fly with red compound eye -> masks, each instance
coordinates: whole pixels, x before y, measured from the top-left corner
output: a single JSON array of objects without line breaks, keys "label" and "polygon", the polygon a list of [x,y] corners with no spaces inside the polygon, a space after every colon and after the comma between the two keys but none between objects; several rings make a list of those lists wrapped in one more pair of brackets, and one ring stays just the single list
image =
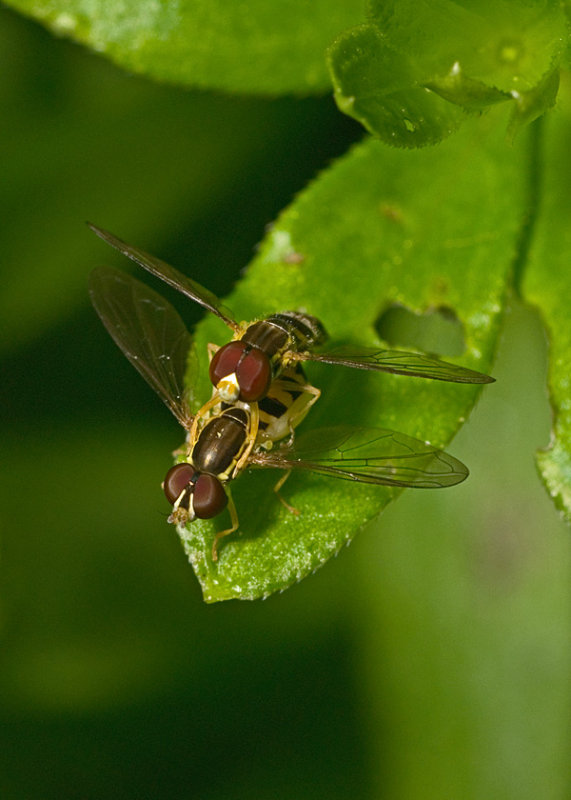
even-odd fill
[{"label": "fly with red compound eye", "polygon": [[[319,395],[319,391],[307,385],[299,364],[287,366],[259,402],[239,402],[227,407],[216,394],[195,414],[191,413],[192,388],[185,389],[184,376],[195,369],[195,355],[190,336],[178,313],[164,298],[139,281],[114,269],[102,267],[92,271],[90,278],[90,296],[96,310],[109,333],[124,354],[161,398],[187,432],[186,441],[176,454],[181,461],[168,471],[162,487],[173,508],[169,521],[181,527],[195,519],[216,518],[228,505],[232,526],[214,535],[212,561],[218,558],[217,546],[221,538],[237,530],[238,519],[228,486],[246,467],[279,469],[285,472],[275,488],[277,492],[293,468],[358,482],[396,487],[441,488],[457,484],[467,478],[468,470],[460,461],[424,442],[390,430],[347,426],[313,430],[294,440],[292,433]],[[296,511],[281,500],[290,511]],[[285,440],[273,448],[280,438]]]},{"label": "fly with red compound eye", "polygon": [[272,447],[273,443],[293,433],[321,392],[307,383],[300,364],[286,368],[259,403],[224,404],[215,389],[211,399],[194,415],[190,409],[197,404],[190,387],[185,389],[184,378],[186,370],[196,375],[197,361],[191,338],[177,311],[155,291],[130,276],[112,268],[101,267],[91,272],[89,289],[92,303],[109,333],[124,354],[161,398],[187,432],[186,441],[176,454],[183,460],[169,470],[163,484],[166,497],[173,506],[169,521],[181,526],[196,518],[209,519],[218,516],[228,505],[232,526],[215,537],[212,553],[213,560],[217,559],[216,545],[220,538],[237,529],[239,520],[227,485],[248,465],[254,446],[264,451]]},{"label": "fly with red compound eye", "polygon": [[238,324],[223,307],[220,300],[210,291],[164,262],[122,241],[109,232],[88,223],[89,227],[104,241],[145,269],[220,318],[233,331],[234,339],[216,350],[210,364],[210,377],[221,398],[229,404],[237,401],[258,402],[265,397],[273,381],[287,367],[303,361],[313,361],[367,370],[372,370],[466,384],[484,384],[495,381],[490,376],[422,354],[380,349],[373,347],[340,347],[327,352],[315,353],[314,349],[322,346],[328,338],[323,325],[316,317],[297,311],[285,311],[254,322]]}]

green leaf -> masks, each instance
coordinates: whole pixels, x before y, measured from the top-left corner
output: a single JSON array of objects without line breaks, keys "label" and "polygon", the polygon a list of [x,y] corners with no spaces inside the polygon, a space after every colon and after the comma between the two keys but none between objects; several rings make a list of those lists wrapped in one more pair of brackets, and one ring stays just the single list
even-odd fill
[{"label": "green leaf", "polygon": [[543,148],[544,155],[542,184],[536,188],[540,198],[540,208],[529,265],[522,288],[525,298],[539,308],[549,339],[549,370],[548,385],[553,417],[553,432],[550,447],[537,453],[537,464],[546,487],[558,508],[564,512],[567,520],[571,522],[571,407],[569,402],[571,365],[571,317],[569,303],[571,295],[571,236],[569,222],[571,212],[569,142],[571,135],[571,92],[568,82],[563,85],[564,101],[560,106],[559,114],[548,119],[545,124]]},{"label": "green leaf", "polygon": [[[337,343],[381,344],[374,327],[384,311],[397,303],[419,313],[445,306],[463,325],[465,348],[461,363],[485,371],[489,369],[517,239],[525,193],[525,147],[507,148],[501,135],[485,136],[467,126],[461,135],[447,141],[438,151],[405,152],[386,148],[371,139],[353,150],[303,192],[269,231],[254,262],[227,302],[239,319],[250,319],[287,308],[304,308],[319,317]],[[271,490],[279,475],[250,470],[232,485],[241,529],[221,543],[217,564],[209,558],[213,532],[227,521],[195,522],[180,533],[208,602],[231,598],[254,599],[281,590],[318,568],[345,544],[395,496],[390,490],[306,474],[292,475],[281,494],[302,513],[296,517],[281,506]],[[479,392],[473,387],[310,364],[307,376],[324,393],[301,428],[348,424],[384,427],[445,446],[470,410]],[[229,335],[219,320],[208,318],[198,327],[198,352],[204,352],[207,341],[222,343]]]},{"label": "green leaf", "polygon": [[376,25],[368,24],[349,30],[339,38],[329,51],[329,64],[335,89],[335,99],[340,110],[358,120],[372,133],[387,143],[402,147],[418,147],[439,142],[457,129],[465,115],[462,109],[444,100],[418,83],[416,79],[414,65],[401,53],[387,44],[385,38]]},{"label": "green leaf", "polygon": [[547,0],[490,3],[486,0],[467,3],[444,0],[419,5],[415,0],[372,0],[370,24],[342,33],[329,50],[329,63],[339,108],[362,122],[367,128],[386,142],[400,146],[416,147],[440,141],[452,132],[463,119],[454,105],[468,111],[482,109],[500,102],[517,101],[511,133],[520,125],[533,119],[553,104],[557,81],[553,77],[563,57],[568,38],[568,26],[559,2]]},{"label": "green leaf", "polygon": [[359,22],[364,16],[364,0],[311,0],[251,0],[239,3],[232,0],[182,0],[176,3],[151,0],[38,0],[8,0],[8,4],[41,22],[58,34],[72,38],[105,55],[121,67],[160,80],[189,86],[259,93],[309,93],[326,91],[330,85],[325,64],[325,51],[330,42],[344,29]]}]

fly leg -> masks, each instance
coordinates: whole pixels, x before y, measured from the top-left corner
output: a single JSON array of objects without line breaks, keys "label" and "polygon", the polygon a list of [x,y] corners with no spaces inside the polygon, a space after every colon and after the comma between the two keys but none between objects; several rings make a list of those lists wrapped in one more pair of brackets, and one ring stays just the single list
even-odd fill
[{"label": "fly leg", "polygon": [[237,513],[234,502],[228,489],[227,488],[228,502],[228,508],[231,518],[232,527],[217,533],[214,538],[211,551],[212,561],[215,562],[218,560],[218,554],[217,550],[219,541],[224,537],[231,534],[237,530],[239,526],[239,522]]},{"label": "fly leg", "polygon": [[220,349],[220,346],[213,343],[208,343],[207,346],[207,351],[209,360],[209,364],[210,362],[214,356],[216,352]]},{"label": "fly leg", "polygon": [[260,401],[260,418],[264,424],[258,434],[257,446],[270,451],[276,442],[288,437],[287,446],[292,446],[294,438],[294,430],[302,421],[311,407],[320,396],[320,390],[308,383],[299,366],[293,375],[283,375],[275,380],[270,387],[267,397]]},{"label": "fly leg", "polygon": [[291,513],[297,516],[300,516],[300,511],[296,508],[291,505],[281,496],[280,491],[282,487],[291,474],[291,469],[288,469],[282,476],[275,485],[273,490],[275,493],[278,499],[287,510]]},{"label": "fly leg", "polygon": [[[292,406],[293,413],[289,416],[288,424],[290,435],[286,446],[293,445],[295,434],[295,429],[305,417],[311,407],[319,398],[321,394],[320,390],[310,384],[306,384],[301,387],[303,402],[299,408]],[[287,478],[285,477],[282,482],[278,482],[281,487]]]},{"label": "fly leg", "polygon": [[195,415],[188,437],[188,441],[192,447],[198,438],[199,433],[203,426],[205,421],[210,417],[211,411],[219,405],[220,399],[216,392],[211,398]]},{"label": "fly leg", "polygon": [[249,430],[247,435],[248,439],[248,443],[245,449],[237,463],[231,476],[235,478],[246,466],[258,434],[259,422],[259,408],[257,403],[253,403],[249,405],[250,417]]}]

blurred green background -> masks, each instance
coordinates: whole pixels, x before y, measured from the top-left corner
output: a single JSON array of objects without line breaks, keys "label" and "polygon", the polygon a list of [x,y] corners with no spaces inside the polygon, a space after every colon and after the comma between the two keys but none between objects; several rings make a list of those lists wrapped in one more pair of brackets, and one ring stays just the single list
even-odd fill
[{"label": "blurred green background", "polygon": [[[534,311],[514,305],[508,316],[494,373],[499,383],[486,389],[470,421],[449,448],[472,469],[467,483],[443,493],[408,492],[334,561],[303,583],[264,602],[206,605],[174,531],[164,522],[168,509],[158,486],[181,436],[177,424],[110,341],[87,301],[86,279],[101,257],[101,245],[82,223],[88,218],[169,261],[222,295],[230,289],[270,221],[316,173],[363,136],[360,128],[337,112],[331,99],[256,100],[192,93],[138,79],[0,8],[0,304],[2,359],[1,517],[0,796],[9,800],[65,798],[518,798],[564,798],[570,796],[570,537],[536,478],[532,452],[549,441],[549,409],[545,394],[546,342]],[[199,318],[199,310],[171,296],[190,325]],[[107,262],[128,266],[109,250]]]}]

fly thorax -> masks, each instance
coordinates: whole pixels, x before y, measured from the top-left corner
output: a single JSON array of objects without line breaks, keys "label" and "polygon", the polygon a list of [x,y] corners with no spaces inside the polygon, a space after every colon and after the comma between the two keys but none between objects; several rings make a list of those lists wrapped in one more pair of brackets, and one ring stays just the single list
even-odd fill
[{"label": "fly thorax", "polygon": [[271,359],[285,350],[289,343],[289,333],[286,327],[274,321],[274,316],[270,318],[256,322],[249,326],[242,338],[241,341],[252,347],[263,351]]},{"label": "fly thorax", "polygon": [[228,480],[234,466],[247,444],[250,421],[249,413],[243,408],[231,407],[218,416],[208,421],[199,436],[192,452],[192,461],[197,470],[217,476],[221,481]]},{"label": "fly thorax", "polygon": [[311,350],[325,343],[328,337],[326,330],[320,320],[313,316],[302,312],[290,311],[286,311],[270,316],[267,321],[281,327],[287,332],[289,339],[288,348],[297,352],[301,352]]}]

